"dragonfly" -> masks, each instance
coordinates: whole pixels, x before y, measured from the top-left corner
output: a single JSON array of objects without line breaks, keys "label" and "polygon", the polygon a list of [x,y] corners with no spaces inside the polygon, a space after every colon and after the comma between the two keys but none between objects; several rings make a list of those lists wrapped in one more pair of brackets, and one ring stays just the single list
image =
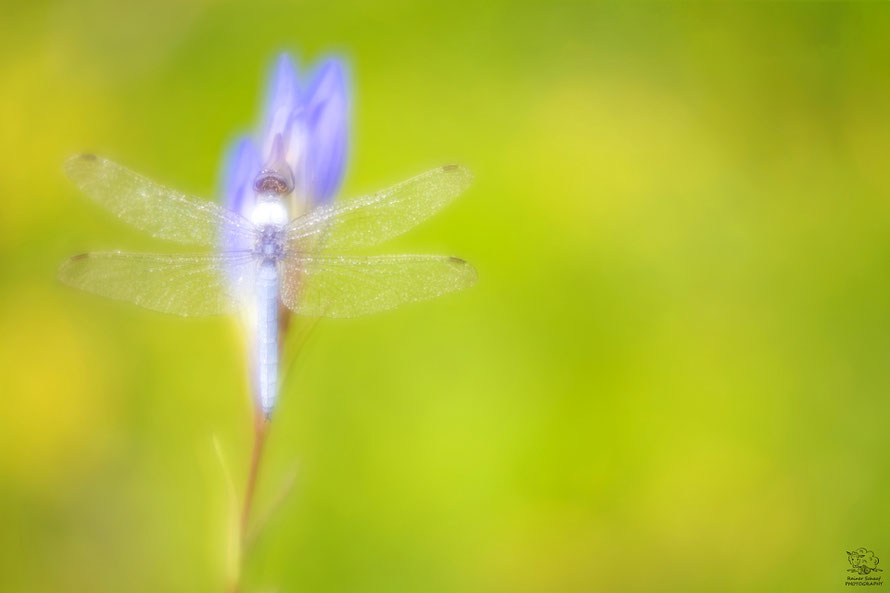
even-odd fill
[{"label": "dragonfly", "polygon": [[168,188],[109,160],[92,154],[71,157],[64,166],[68,176],[85,194],[125,222],[156,238],[200,248],[188,253],[89,252],[73,256],[62,264],[57,275],[64,284],[104,297],[132,303],[154,311],[188,317],[248,313],[252,321],[252,352],[256,388],[264,415],[271,416],[278,390],[278,341],[280,302],[296,314],[313,317],[349,318],[391,309],[405,303],[423,301],[473,285],[478,277],[474,268],[462,258],[434,255],[355,255],[351,252],[373,246],[404,233],[442,209],[467,188],[473,177],[463,166],[449,165],[430,170],[382,191],[321,206],[289,220],[286,198],[293,190],[293,176],[284,163],[263,168],[252,183],[257,200],[249,219],[218,204]]}]

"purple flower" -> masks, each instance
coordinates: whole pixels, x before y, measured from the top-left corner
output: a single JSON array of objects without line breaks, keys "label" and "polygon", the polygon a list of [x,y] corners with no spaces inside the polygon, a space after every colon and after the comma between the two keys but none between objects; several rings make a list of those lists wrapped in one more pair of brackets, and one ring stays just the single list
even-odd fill
[{"label": "purple flower", "polygon": [[254,180],[261,170],[286,164],[295,185],[289,200],[291,218],[301,215],[317,205],[330,201],[339,189],[343,176],[346,158],[349,109],[344,61],[334,58],[325,59],[309,76],[301,79],[289,54],[282,54],[276,63],[263,117],[262,136],[258,138],[244,137],[234,143],[226,160],[223,193],[224,205],[249,219],[255,202]]}]

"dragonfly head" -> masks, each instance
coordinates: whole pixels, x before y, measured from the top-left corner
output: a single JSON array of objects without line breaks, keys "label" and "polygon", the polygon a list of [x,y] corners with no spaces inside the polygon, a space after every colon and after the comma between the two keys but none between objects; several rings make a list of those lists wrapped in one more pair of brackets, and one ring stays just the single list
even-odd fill
[{"label": "dragonfly head", "polygon": [[277,134],[275,138],[267,163],[256,177],[253,186],[255,191],[259,194],[271,194],[277,196],[283,196],[292,192],[295,185],[293,172],[285,159],[285,150],[281,134]]},{"label": "dragonfly head", "polygon": [[290,172],[289,168],[285,166],[285,170],[273,169],[263,169],[256,177],[254,183],[254,190],[259,194],[272,194],[278,196],[283,196],[288,194],[293,191],[294,185],[293,176]]}]

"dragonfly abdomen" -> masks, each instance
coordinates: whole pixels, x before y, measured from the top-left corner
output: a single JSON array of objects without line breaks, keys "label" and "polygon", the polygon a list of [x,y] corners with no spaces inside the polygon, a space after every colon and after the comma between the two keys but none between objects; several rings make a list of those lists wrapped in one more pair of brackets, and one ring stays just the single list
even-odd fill
[{"label": "dragonfly abdomen", "polygon": [[279,280],[277,262],[271,259],[263,259],[259,265],[256,292],[257,303],[256,356],[256,378],[261,407],[267,417],[272,413],[277,395],[278,351],[278,306]]}]

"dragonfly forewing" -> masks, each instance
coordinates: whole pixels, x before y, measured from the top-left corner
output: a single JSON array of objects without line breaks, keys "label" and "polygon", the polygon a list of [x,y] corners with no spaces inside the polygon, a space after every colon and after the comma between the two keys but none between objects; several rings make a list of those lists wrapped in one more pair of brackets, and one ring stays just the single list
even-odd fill
[{"label": "dragonfly forewing", "polygon": [[109,160],[90,154],[83,154],[70,158],[65,165],[66,173],[84,193],[127,223],[157,238],[193,245],[210,246],[224,245],[228,249],[250,249],[257,234],[254,225],[243,217],[212,202],[187,195],[157,183]]},{"label": "dragonfly forewing", "polygon": [[426,172],[379,192],[317,208],[309,213],[292,221],[286,230],[286,238],[289,250],[303,253],[316,251],[322,243],[327,251],[338,251],[370,247],[407,232],[446,206],[468,187],[472,180],[472,175],[467,169],[458,165],[446,165]]}]

